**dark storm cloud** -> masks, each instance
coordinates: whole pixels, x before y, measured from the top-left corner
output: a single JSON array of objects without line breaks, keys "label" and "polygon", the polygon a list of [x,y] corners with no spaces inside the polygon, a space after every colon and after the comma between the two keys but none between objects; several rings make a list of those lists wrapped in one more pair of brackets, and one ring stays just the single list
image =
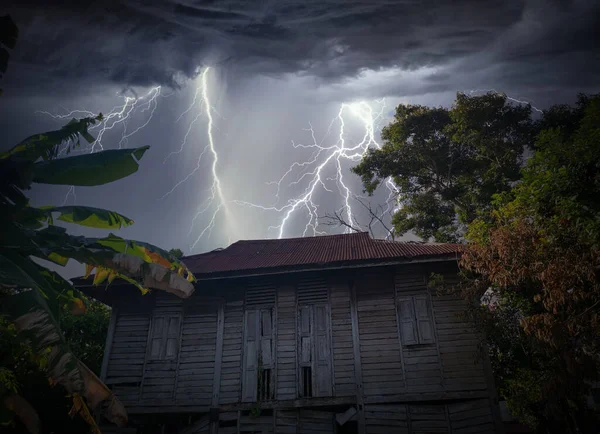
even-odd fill
[{"label": "dark storm cloud", "polygon": [[307,1],[303,0],[258,1],[225,0],[215,1],[160,1],[132,0],[105,2],[54,1],[50,8],[48,0],[23,0],[8,8],[20,26],[22,35],[11,68],[19,72],[6,77],[20,88],[58,90],[57,83],[68,79],[72,92],[85,83],[113,82],[123,86],[175,85],[179,77],[190,77],[204,64],[224,64],[244,74],[266,74],[299,73],[315,76],[329,82],[339,82],[364,70],[394,67],[409,71],[425,67],[448,68],[430,77],[411,91],[456,90],[457,86],[470,83],[485,72],[494,71],[488,78],[506,85],[510,81],[571,87],[597,81],[600,61],[595,49],[599,41],[600,7],[595,0],[561,1],[448,0],[444,1],[338,0]]}]

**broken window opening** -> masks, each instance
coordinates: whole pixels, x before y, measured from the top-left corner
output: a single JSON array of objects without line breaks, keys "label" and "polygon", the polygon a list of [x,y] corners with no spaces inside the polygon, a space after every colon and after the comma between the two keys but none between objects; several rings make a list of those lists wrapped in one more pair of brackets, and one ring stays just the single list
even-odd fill
[{"label": "broken window opening", "polygon": [[302,368],[303,377],[303,381],[302,396],[305,397],[311,397],[313,396],[312,391],[312,370],[310,366],[307,366]]},{"label": "broken window opening", "polygon": [[259,376],[258,380],[258,384],[257,393],[258,401],[267,401],[272,399],[271,369],[263,369],[259,371],[258,376]]}]

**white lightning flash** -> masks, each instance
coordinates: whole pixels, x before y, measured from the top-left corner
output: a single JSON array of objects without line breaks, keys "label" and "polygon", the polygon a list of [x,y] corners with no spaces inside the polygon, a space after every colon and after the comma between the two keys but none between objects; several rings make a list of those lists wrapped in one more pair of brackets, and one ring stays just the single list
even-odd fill
[{"label": "white lightning flash", "polygon": [[175,184],[162,198],[165,198],[173,192],[182,184],[187,181],[202,167],[201,163],[204,155],[207,151],[211,154],[212,160],[210,172],[212,180],[211,186],[208,190],[208,196],[200,205],[192,220],[188,235],[192,233],[196,220],[210,209],[214,209],[207,225],[202,229],[191,246],[192,250],[196,245],[207,233],[209,237],[215,225],[218,214],[222,211],[226,221],[231,220],[231,214],[228,206],[228,202],[225,197],[217,170],[218,164],[218,154],[216,148],[213,134],[214,124],[213,114],[215,110],[210,101],[207,77],[211,67],[205,67],[200,76],[200,83],[196,88],[192,102],[188,108],[178,117],[177,122],[186,114],[197,107],[197,113],[189,124],[186,133],[178,151],[170,152],[165,161],[171,156],[182,152],[187,143],[189,135],[195,123],[199,120],[203,113],[206,113],[207,123],[207,143],[198,156],[196,167],[182,179]]},{"label": "white lightning flash", "polygon": [[[376,132],[382,121],[385,108],[385,99],[371,104],[364,101],[341,104],[337,115],[330,123],[324,138],[319,144],[316,139],[313,127],[309,124],[312,143],[307,145],[291,143],[295,149],[302,148],[315,150],[307,161],[293,163],[278,181],[270,183],[277,186],[275,205],[265,206],[245,201],[232,201],[237,204],[277,213],[281,216],[280,224],[268,228],[277,230],[278,239],[285,235],[286,225],[295,214],[303,210],[309,215],[302,235],[318,235],[327,233],[319,229],[319,206],[316,200],[316,195],[320,189],[331,192],[329,184],[333,182],[341,196],[343,205],[342,209],[348,224],[353,227],[357,226],[353,205],[358,196],[354,195],[344,178],[345,163],[359,161],[369,148],[381,148],[376,138]],[[284,205],[278,205],[279,197],[283,183],[297,170],[301,170],[294,181],[289,182],[288,187],[306,183],[306,187],[300,195],[290,200]],[[364,132],[360,141],[352,144],[346,136],[346,122],[359,123]],[[328,146],[323,145],[323,141],[327,138],[333,125],[337,125],[338,131],[336,142]],[[385,183],[390,191],[389,200],[397,195],[398,189],[389,178]],[[325,173],[332,171],[334,175],[326,178]],[[353,230],[346,226],[345,233]],[[376,110],[373,106],[380,106]]]},{"label": "white lightning flash", "polygon": [[522,98],[518,99],[510,96],[502,92],[499,92],[494,89],[474,89],[469,91],[469,95],[484,93],[491,92],[495,93],[499,95],[504,95],[509,100],[515,102],[519,104],[530,105],[533,110],[541,114],[543,114],[542,110],[536,107],[530,102]]},{"label": "white lightning flash", "polygon": [[[139,97],[123,97],[123,104],[113,107],[109,112],[104,115],[102,120],[88,129],[96,136],[96,140],[92,143],[86,146],[72,151],[82,153],[93,153],[104,149],[102,141],[106,132],[122,127],[121,134],[118,144],[119,149],[127,146],[129,138],[144,128],[151,122],[158,104],[157,98],[161,95],[161,87],[157,86],[149,90],[146,95]],[[65,120],[74,118],[89,117],[95,117],[99,114],[88,110],[84,110],[76,109],[63,114],[57,114],[46,111],[37,111],[35,112],[47,115],[57,120]],[[133,118],[137,111],[144,113],[148,112],[145,122],[133,130],[128,132],[128,124]],[[75,187],[70,186],[65,196],[63,205],[68,202],[69,196],[73,195],[73,204],[76,200]],[[58,153],[59,156],[65,155],[72,145],[72,143],[67,143]]]}]

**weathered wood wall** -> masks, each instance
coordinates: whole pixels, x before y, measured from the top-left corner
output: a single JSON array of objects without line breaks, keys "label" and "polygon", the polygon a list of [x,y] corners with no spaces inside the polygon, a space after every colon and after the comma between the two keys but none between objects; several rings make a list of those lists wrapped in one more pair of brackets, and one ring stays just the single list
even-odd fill
[{"label": "weathered wood wall", "polygon": [[298,397],[298,381],[296,357],[297,328],[296,317],[297,308],[296,303],[296,288],[292,285],[287,285],[279,288],[277,298],[277,346],[276,350],[277,358],[277,392],[276,397],[280,400],[292,400]]},{"label": "weathered wood wall", "polygon": [[241,369],[243,338],[243,314],[244,293],[242,289],[238,288],[234,288],[226,294],[226,300],[224,308],[223,355],[221,361],[222,361],[219,404],[230,404],[239,402],[241,394]]},{"label": "weathered wood wall", "polygon": [[363,389],[365,397],[389,394],[396,394],[404,388],[404,372],[397,324],[394,298],[393,277],[389,270],[363,272],[357,276],[356,285],[358,320]]},{"label": "weathered wood wall", "polygon": [[[105,380],[133,413],[208,413],[210,408],[220,407],[230,419],[220,422],[219,432],[252,432],[259,428],[264,432],[301,433],[334,433],[335,413],[351,407],[365,406],[354,418],[360,433],[493,432],[494,426],[484,365],[477,357],[478,334],[459,318],[465,303],[450,296],[440,296],[427,286],[428,276],[437,266],[423,265],[372,268],[348,272],[296,273],[275,277],[222,281],[186,300],[162,293],[150,297],[124,298],[114,305],[111,345],[107,354]],[[270,392],[272,396],[259,406],[273,412],[253,419],[247,413],[265,379],[256,375],[262,369],[270,369]],[[312,366],[312,398],[304,399],[303,367]],[[335,410],[321,411],[317,406],[337,406]],[[445,266],[446,279],[453,279]]]},{"label": "weathered wood wall", "polygon": [[[435,308],[431,312],[431,300],[436,294],[427,288],[427,277],[424,269],[412,267],[399,267],[395,270],[394,283],[398,320],[400,324],[400,340],[402,344],[406,389],[410,392],[436,392],[442,390],[442,384],[441,361],[436,338],[435,320],[437,316]],[[422,329],[424,321],[430,321],[431,338],[424,343],[409,345],[407,341],[402,339],[402,301],[411,298],[422,301],[429,314],[425,319],[419,321]],[[416,324],[418,333],[419,324]]]},{"label": "weathered wood wall", "polygon": [[331,279],[330,284],[331,323],[332,337],[332,348],[334,380],[335,396],[354,396],[356,393],[356,388],[354,356],[352,330],[351,307],[350,305],[351,295],[348,282],[341,279]]}]

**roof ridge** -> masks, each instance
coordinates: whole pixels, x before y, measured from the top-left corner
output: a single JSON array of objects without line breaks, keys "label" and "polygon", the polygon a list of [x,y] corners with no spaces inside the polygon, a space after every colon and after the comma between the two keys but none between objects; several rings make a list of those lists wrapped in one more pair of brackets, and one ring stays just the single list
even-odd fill
[{"label": "roof ridge", "polygon": [[262,243],[260,244],[269,243],[274,243],[288,241],[313,240],[319,238],[339,238],[353,236],[355,237],[360,236],[364,237],[365,235],[371,240],[373,240],[367,231],[362,231],[360,232],[356,232],[341,234],[336,234],[320,235],[299,237],[283,238],[256,239],[244,240],[238,240],[226,247],[222,248],[216,248],[210,251],[185,256],[182,258],[193,258],[214,253],[225,251],[236,245],[241,244]]},{"label": "roof ridge", "polygon": [[352,236],[364,236],[365,234],[370,238],[371,238],[368,232],[364,231],[359,232],[355,232],[344,234],[330,234],[324,235],[306,236],[300,237],[280,238],[258,239],[243,240],[239,240],[231,244],[232,245],[239,243],[261,242],[279,242],[284,241],[307,240],[311,240],[323,238],[338,238]]}]

